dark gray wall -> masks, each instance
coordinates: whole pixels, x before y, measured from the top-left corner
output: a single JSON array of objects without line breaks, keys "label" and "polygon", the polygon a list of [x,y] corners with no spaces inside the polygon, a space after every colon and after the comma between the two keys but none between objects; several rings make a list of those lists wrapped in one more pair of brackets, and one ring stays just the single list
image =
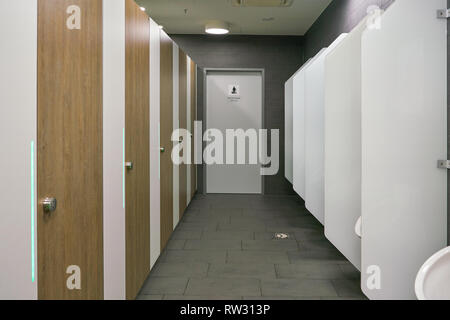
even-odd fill
[{"label": "dark gray wall", "polygon": [[[292,186],[284,177],[284,84],[297,69],[302,65],[303,59],[302,37],[284,36],[243,36],[239,35],[219,36],[197,35],[171,35],[172,39],[202,68],[261,68],[265,70],[265,86],[264,129],[280,129],[280,169],[278,174],[274,176],[266,176],[264,184],[265,194],[294,194]],[[198,100],[199,104],[198,111],[198,118],[202,119],[203,90],[199,86]],[[199,192],[203,192],[202,170],[199,170]],[[199,80],[202,80],[203,73],[199,73]]]},{"label": "dark gray wall", "polygon": [[362,19],[367,15],[367,8],[372,5],[376,5],[385,10],[394,0],[334,0],[321,15],[306,33],[304,41],[305,57],[304,61],[316,55],[322,48],[327,47],[341,34],[350,32],[353,28],[357,26]]}]

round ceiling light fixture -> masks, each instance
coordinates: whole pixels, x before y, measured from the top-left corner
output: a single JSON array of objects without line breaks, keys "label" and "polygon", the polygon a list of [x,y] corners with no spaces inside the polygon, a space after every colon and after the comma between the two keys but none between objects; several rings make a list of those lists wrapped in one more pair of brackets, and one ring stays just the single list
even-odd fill
[{"label": "round ceiling light fixture", "polygon": [[230,31],[230,27],[228,23],[221,21],[211,21],[205,25],[205,32],[209,34],[213,34],[218,35],[228,34]]}]

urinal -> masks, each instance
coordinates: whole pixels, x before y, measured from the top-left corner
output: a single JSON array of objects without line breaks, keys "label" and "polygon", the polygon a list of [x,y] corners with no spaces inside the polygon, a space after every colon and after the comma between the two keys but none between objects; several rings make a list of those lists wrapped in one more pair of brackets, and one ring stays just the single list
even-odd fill
[{"label": "urinal", "polygon": [[355,231],[356,235],[360,238],[362,237],[362,217],[359,217],[359,218],[356,223],[355,226]]},{"label": "urinal", "polygon": [[431,258],[429,258],[421,268],[416,277],[415,288],[416,295],[419,300],[450,300],[450,246],[433,255]]}]

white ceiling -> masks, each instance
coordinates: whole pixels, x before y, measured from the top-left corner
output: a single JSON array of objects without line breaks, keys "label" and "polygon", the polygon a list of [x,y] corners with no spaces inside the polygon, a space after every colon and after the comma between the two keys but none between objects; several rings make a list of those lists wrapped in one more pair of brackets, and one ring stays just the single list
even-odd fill
[{"label": "white ceiling", "polygon": [[204,34],[204,26],[210,20],[221,20],[230,23],[231,27],[231,34],[260,35],[304,35],[309,28],[331,2],[333,0],[294,0],[292,6],[288,7],[236,7],[232,6],[232,0],[136,0],[137,3],[147,9],[147,13],[158,23],[163,26],[166,32],[170,34]]}]

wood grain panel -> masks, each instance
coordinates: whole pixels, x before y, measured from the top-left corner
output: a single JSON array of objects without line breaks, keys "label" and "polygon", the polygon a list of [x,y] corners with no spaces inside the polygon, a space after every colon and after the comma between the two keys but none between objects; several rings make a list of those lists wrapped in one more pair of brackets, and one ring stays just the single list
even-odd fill
[{"label": "wood grain panel", "polygon": [[[38,200],[52,196],[58,200],[56,212],[44,213],[42,206],[38,206],[37,218],[38,240],[38,299],[103,299],[103,248],[102,123],[102,0],[38,0],[38,146],[37,150],[38,186]],[[80,266],[81,272],[81,290],[69,290],[66,285],[67,278],[66,269],[72,265]],[[65,12],[70,5],[77,5],[81,10],[81,29],[69,30],[65,24],[69,15]]]},{"label": "wood grain panel", "polygon": [[126,109],[125,114],[126,136],[126,162],[133,162],[133,169],[126,171],[126,299],[135,299],[150,271],[150,205],[149,201],[150,189],[150,177],[149,168],[150,164],[149,141],[149,74],[150,26],[148,17],[133,0],[126,0]]},{"label": "wood grain panel", "polygon": [[192,150],[191,157],[191,161],[192,165],[190,166],[191,174],[191,199],[193,198],[197,190],[197,167],[194,162],[195,140],[193,136],[194,132],[194,123],[196,120],[197,114],[196,109],[197,111],[197,98],[196,93],[197,95],[196,84],[197,79],[196,76],[196,71],[197,67],[194,61],[191,60],[190,70],[191,78],[190,77],[191,85],[190,83],[191,95],[190,93],[191,101],[190,105],[191,121],[190,129],[192,134],[191,141]]},{"label": "wood grain panel", "polygon": [[173,44],[171,39],[163,32],[161,32],[160,53],[160,131],[161,147],[165,148],[165,152],[161,152],[160,184],[161,182],[161,251],[165,248],[170,237],[173,231],[173,163],[171,157],[172,143],[171,138],[173,127]]},{"label": "wood grain panel", "polygon": [[[188,129],[187,122],[187,55],[179,48],[179,117],[180,129]],[[187,207],[187,165],[182,163],[179,167],[179,205],[180,221]]]}]

